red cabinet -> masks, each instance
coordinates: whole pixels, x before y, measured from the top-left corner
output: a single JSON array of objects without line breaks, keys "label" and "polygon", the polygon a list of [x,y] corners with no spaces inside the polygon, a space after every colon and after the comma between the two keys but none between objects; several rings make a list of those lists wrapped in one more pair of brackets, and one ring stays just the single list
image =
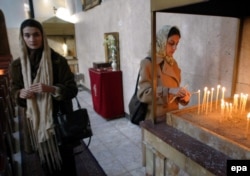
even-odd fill
[{"label": "red cabinet", "polygon": [[124,110],[123,93],[122,82],[122,72],[120,71],[112,71],[90,68],[89,71],[91,87],[92,98],[94,110],[99,114],[106,119],[110,119],[124,116],[125,115]]}]

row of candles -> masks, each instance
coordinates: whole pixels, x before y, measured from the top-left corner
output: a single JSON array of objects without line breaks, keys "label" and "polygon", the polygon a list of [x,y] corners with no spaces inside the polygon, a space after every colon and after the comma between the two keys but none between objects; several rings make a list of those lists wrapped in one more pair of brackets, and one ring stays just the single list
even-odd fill
[{"label": "row of candles", "polygon": [[[206,112],[207,115],[208,111],[209,108],[211,113],[213,107],[212,104],[214,97],[214,88],[211,88],[211,92],[206,86],[204,89],[202,104],[202,107],[201,104],[201,95],[200,97],[201,91],[199,90],[197,91],[198,95],[198,114],[200,114],[200,112]],[[220,85],[217,86],[216,96],[216,100],[215,105],[216,103],[216,110],[217,108],[218,102],[220,89]],[[225,91],[225,87],[222,87],[221,91],[222,91],[221,95],[222,93],[221,99],[224,99]]]},{"label": "row of candles", "polygon": [[[238,115],[242,115],[246,110],[246,105],[248,98],[248,94],[242,94],[244,93],[238,94],[234,94],[233,101],[233,103],[225,101],[225,94],[226,88],[219,85],[217,85],[217,87],[215,96],[215,107],[216,111],[218,108],[218,104],[219,100],[221,100],[220,107],[221,111],[221,115],[220,122],[225,115],[232,118],[232,114],[235,113]],[[198,94],[198,114],[202,113],[200,112],[205,112],[206,116],[208,113],[208,111],[211,112],[213,111],[214,91],[215,91],[213,87],[209,90],[206,86],[204,89],[202,103],[201,105],[201,92],[199,89],[196,93]],[[245,135],[246,133],[246,139],[249,130],[250,120],[250,111],[247,115],[247,119],[246,130]],[[221,93],[221,98],[220,96]]]},{"label": "row of candles", "polygon": [[[225,94],[226,88],[219,85],[217,85],[215,101],[215,108],[217,111],[218,107],[218,103],[220,99],[221,101],[220,108],[221,106],[221,114],[224,115],[225,113],[228,114],[232,114],[232,112],[238,113],[240,111],[241,116],[245,111],[246,109],[247,98],[248,100],[248,94],[242,94],[244,93],[238,94],[234,94],[234,96],[233,103],[227,102],[225,100]],[[200,112],[205,112],[205,114],[208,114],[208,111],[211,112],[213,111],[214,91],[215,91],[213,87],[209,90],[206,86],[204,89],[202,103],[201,102],[201,91],[199,90],[197,91],[198,95],[198,114],[202,113]],[[221,98],[220,96],[221,93]]]}]

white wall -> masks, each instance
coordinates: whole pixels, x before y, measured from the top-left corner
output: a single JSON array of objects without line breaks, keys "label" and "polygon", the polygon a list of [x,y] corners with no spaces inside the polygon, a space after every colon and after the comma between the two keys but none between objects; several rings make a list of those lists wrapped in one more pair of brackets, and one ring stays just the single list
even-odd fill
[{"label": "white wall", "polygon": [[140,60],[146,56],[151,38],[150,4],[148,0],[105,0],[99,5],[87,11],[77,14],[79,21],[76,25],[76,36],[77,56],[79,59],[79,66],[80,72],[84,73],[85,79],[84,83],[86,87],[90,88],[90,84],[88,68],[92,67],[92,62],[105,62],[105,55],[103,43],[104,41],[104,33],[111,32],[119,32],[120,56],[120,66],[123,73],[123,86],[125,110],[128,112],[127,104],[134,91],[135,83],[139,67]]},{"label": "white wall", "polygon": [[0,8],[3,12],[5,16],[5,20],[7,28],[17,28],[21,22],[25,19],[24,5],[25,0],[1,0],[0,3]]},{"label": "white wall", "polygon": [[[202,94],[205,86],[211,91],[212,86],[216,90],[217,84],[226,87],[225,97],[230,97],[232,92],[233,84],[233,76],[235,68],[235,58],[237,53],[236,49],[238,44],[237,42],[238,38],[240,20],[236,18],[222,17],[198,15],[194,15],[167,13],[157,13],[157,28],[159,28],[165,24],[177,25],[180,29],[182,36],[177,50],[175,54],[175,58],[178,62],[182,70],[182,85],[188,85],[188,89],[195,93],[199,88]],[[192,96],[190,105],[197,104],[197,94]],[[215,100],[215,93],[214,98]]]}]

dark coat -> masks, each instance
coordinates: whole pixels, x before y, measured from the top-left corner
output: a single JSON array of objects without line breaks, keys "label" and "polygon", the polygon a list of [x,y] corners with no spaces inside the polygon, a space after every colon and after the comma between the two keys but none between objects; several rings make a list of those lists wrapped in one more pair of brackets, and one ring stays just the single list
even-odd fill
[{"label": "dark coat", "polygon": [[[51,55],[53,71],[53,86],[56,86],[60,88],[60,95],[62,96],[56,97],[52,96],[53,110],[53,115],[54,115],[58,112],[58,108],[60,104],[62,112],[68,112],[72,111],[72,103],[71,99],[77,95],[78,91],[78,89],[74,78],[74,74],[71,71],[66,59],[62,56],[53,50],[51,48]],[[10,69],[11,77],[11,93],[17,105],[21,106],[22,107],[26,107],[26,99],[23,99],[19,98],[19,92],[24,86],[23,78],[21,68],[21,64],[20,57],[12,62]]]}]

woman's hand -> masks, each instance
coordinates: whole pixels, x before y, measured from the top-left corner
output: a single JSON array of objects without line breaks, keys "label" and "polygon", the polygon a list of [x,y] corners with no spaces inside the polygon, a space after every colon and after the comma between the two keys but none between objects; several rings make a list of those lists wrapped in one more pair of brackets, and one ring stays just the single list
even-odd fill
[{"label": "woman's hand", "polygon": [[20,98],[27,99],[31,99],[35,97],[34,93],[28,89],[21,89],[19,95]]},{"label": "woman's hand", "polygon": [[50,93],[55,93],[55,88],[52,86],[47,85],[42,83],[36,83],[32,85],[31,85],[29,90],[35,93],[47,93],[45,92]]},{"label": "woman's hand", "polygon": [[186,96],[187,91],[185,87],[178,87],[176,88],[169,88],[169,93],[173,94],[175,97],[180,97],[181,98],[185,96]]},{"label": "woman's hand", "polygon": [[190,92],[186,90],[186,92],[185,96],[184,96],[180,98],[180,102],[186,104],[190,101],[191,93]]}]

